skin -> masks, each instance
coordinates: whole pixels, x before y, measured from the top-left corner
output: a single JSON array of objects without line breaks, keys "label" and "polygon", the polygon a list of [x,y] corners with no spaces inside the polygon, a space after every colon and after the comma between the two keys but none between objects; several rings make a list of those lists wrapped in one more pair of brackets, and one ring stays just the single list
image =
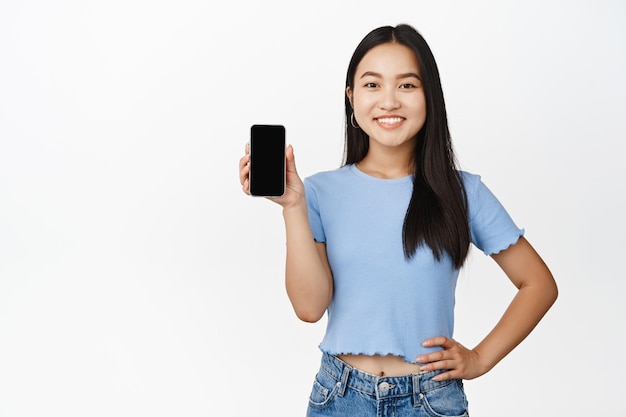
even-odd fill
[{"label": "skin", "polygon": [[[436,376],[437,380],[454,379],[473,379],[486,373],[527,337],[556,300],[557,286],[547,266],[525,238],[520,238],[517,243],[500,252],[491,256],[518,291],[499,321],[489,334],[471,350],[454,340],[441,336],[424,340],[423,346],[441,346],[443,350],[416,358],[416,364],[411,364],[396,356],[341,355],[340,358],[356,368],[375,375],[405,375],[424,371],[444,369],[448,371]],[[398,178],[411,174],[410,162],[417,134],[426,121],[426,108],[424,92],[421,88],[419,65],[415,56],[409,48],[395,43],[388,43],[372,48],[363,58],[357,67],[353,91],[347,89],[346,93],[352,105],[357,123],[370,137],[370,146],[367,156],[357,165],[360,170],[380,178]],[[297,172],[293,148],[288,145],[286,153],[286,191],[283,196],[269,199],[282,206],[287,241],[285,282],[287,293],[296,314],[302,321],[315,322],[322,318],[332,298],[333,290],[332,272],[328,262],[325,243],[315,243],[309,226],[304,186]],[[249,146],[246,144],[245,155],[239,160],[240,180],[244,192],[249,194]]]}]

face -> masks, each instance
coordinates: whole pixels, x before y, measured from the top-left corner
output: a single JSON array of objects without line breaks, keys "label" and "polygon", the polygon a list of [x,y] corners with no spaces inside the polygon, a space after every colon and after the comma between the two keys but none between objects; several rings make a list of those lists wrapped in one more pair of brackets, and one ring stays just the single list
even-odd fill
[{"label": "face", "polygon": [[421,76],[416,56],[410,48],[396,43],[385,43],[377,46],[368,51],[358,65],[355,73],[353,90],[347,89],[346,93],[352,104],[355,118],[359,126],[370,138],[370,151],[378,146],[385,147],[406,147],[413,150],[416,136],[426,121],[426,102],[421,83]]}]

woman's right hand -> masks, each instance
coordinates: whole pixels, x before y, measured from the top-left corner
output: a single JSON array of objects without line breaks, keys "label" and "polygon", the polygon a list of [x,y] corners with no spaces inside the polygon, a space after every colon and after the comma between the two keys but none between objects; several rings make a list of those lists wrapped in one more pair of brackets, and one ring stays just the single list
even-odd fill
[{"label": "woman's right hand", "polygon": [[[266,198],[279,204],[284,208],[296,206],[305,202],[305,194],[304,185],[297,173],[294,155],[293,148],[290,144],[286,149],[286,182],[285,193],[279,197],[266,197]],[[245,148],[245,154],[240,160],[239,165],[240,181],[244,193],[250,195],[250,182],[249,178],[250,170],[250,146],[248,142]]]},{"label": "woman's right hand", "polygon": [[[285,222],[286,242],[285,283],[288,296],[297,315],[302,320],[308,322],[318,321],[324,315],[332,297],[333,291],[332,273],[327,259],[325,243],[315,242],[309,222],[304,185],[297,173],[292,145],[286,148],[286,184],[284,196],[278,197],[265,197],[283,206],[283,217]],[[240,180],[244,193],[250,195],[250,147],[246,145],[245,154],[239,161]]]}]

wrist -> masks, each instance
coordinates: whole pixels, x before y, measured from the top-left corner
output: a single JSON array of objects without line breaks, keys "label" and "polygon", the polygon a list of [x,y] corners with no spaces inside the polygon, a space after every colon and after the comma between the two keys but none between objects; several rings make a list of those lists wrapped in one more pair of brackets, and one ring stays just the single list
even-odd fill
[{"label": "wrist", "polygon": [[497,361],[494,361],[487,352],[482,352],[478,347],[473,349],[477,361],[477,365],[481,375],[485,374],[491,370],[497,363]]},{"label": "wrist", "polygon": [[303,195],[302,197],[295,200],[283,206],[282,209],[283,217],[289,217],[295,214],[301,214],[304,212],[306,215],[307,207],[306,200]]}]

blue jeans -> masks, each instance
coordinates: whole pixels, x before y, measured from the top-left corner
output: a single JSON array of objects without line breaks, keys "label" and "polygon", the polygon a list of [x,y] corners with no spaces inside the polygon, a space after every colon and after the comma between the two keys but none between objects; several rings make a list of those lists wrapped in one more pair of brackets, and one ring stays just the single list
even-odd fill
[{"label": "blue jeans", "polygon": [[468,416],[468,405],[461,380],[435,381],[431,378],[444,371],[434,371],[402,376],[380,377],[357,370],[334,356],[324,353],[319,371],[315,378],[309,401],[307,417],[335,416],[382,417],[421,417]]}]

